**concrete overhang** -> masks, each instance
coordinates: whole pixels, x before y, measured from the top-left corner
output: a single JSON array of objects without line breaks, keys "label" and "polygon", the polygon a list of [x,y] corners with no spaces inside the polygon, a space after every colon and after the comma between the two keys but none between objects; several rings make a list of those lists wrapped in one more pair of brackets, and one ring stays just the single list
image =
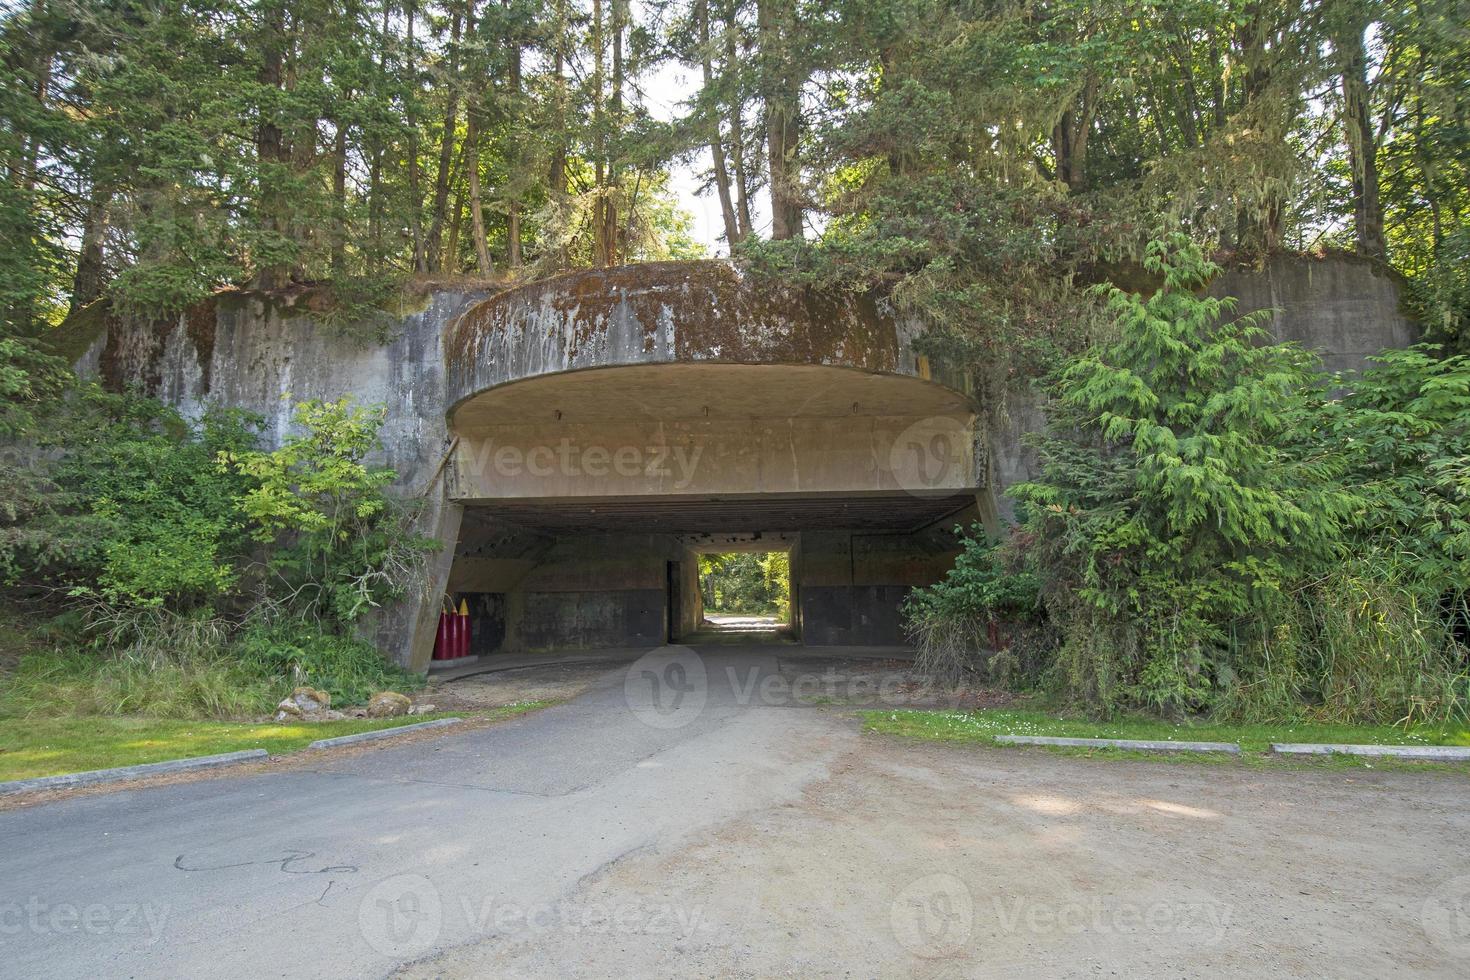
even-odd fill
[{"label": "concrete overhang", "polygon": [[450,418],[458,425],[461,406],[485,392],[509,383],[568,371],[636,365],[717,363],[722,364],[827,366],[941,382],[962,395],[969,390],[963,377],[914,352],[912,342],[923,330],[914,319],[897,316],[885,300],[869,295],[784,285],[722,261],[652,263],[569,273],[506,290],[471,307],[449,327],[445,338],[446,396]]},{"label": "concrete overhang", "polygon": [[[703,515],[690,527],[707,527],[719,508],[758,511],[761,496],[788,500],[849,499],[855,503],[830,509],[866,527],[881,523],[873,496],[904,502],[893,522],[904,527],[945,512],[949,504],[912,508],[915,498],[963,496],[985,486],[986,456],[977,434],[975,407],[962,382],[940,383],[931,364],[911,348],[918,331],[872,297],[779,286],[720,261],[657,264],[573,273],[503,292],[469,309],[445,338],[451,427],[458,437],[450,495],[461,502],[552,501],[551,508],[528,514],[532,524],[565,520],[562,502],[623,498],[699,500]],[[643,512],[680,520],[679,510],[652,504],[621,515],[635,525]],[[827,524],[818,504],[802,504],[803,521]],[[784,517],[773,523],[737,526],[769,529],[796,525]]]}]

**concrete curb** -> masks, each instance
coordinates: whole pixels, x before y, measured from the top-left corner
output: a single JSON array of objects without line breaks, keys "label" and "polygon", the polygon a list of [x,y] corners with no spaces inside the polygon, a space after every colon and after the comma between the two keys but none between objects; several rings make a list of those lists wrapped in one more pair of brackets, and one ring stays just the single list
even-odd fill
[{"label": "concrete curb", "polygon": [[266,749],[253,749],[208,756],[186,758],[146,764],[10,781],[0,783],[0,795],[58,789],[67,789],[224,766],[250,761],[256,761],[268,758]]},{"label": "concrete curb", "polygon": [[1030,745],[1093,748],[1112,748],[1149,751],[1171,751],[1239,754],[1241,750],[1237,743],[1152,740],[1138,740],[1000,735],[994,737],[997,743],[1011,745]]},{"label": "concrete curb", "polygon": [[420,723],[318,740],[308,744],[307,749],[320,749],[390,738],[401,734],[449,726],[460,723],[463,719],[459,718],[443,718]]},{"label": "concrete curb", "polygon": [[1274,753],[1293,755],[1317,755],[1340,754],[1359,756],[1438,761],[1470,761],[1470,747],[1452,746],[1421,746],[1358,744],[1298,743],[1271,743],[1271,749]]}]

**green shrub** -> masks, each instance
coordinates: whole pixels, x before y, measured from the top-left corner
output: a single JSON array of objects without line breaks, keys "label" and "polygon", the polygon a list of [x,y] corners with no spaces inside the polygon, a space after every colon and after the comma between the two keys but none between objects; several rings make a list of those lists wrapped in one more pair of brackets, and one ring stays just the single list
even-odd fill
[{"label": "green shrub", "polygon": [[1470,702],[1470,670],[1439,605],[1422,601],[1411,581],[1415,574],[1412,564],[1391,556],[1377,555],[1351,559],[1321,579],[1307,584],[1271,615],[1259,656],[1243,664],[1239,676],[1226,686],[1216,712],[1222,719],[1252,722],[1299,720],[1312,722],[1406,724],[1465,717]]},{"label": "green shrub", "polygon": [[217,410],[194,424],[159,402],[129,394],[109,394],[92,385],[82,387],[49,418],[24,489],[30,497],[7,535],[0,536],[0,563],[12,578],[56,585],[119,607],[164,606],[180,611],[212,605],[232,590],[245,540],[237,499],[244,486],[239,476],[221,472],[214,459],[219,453],[252,444],[260,420],[237,411]]},{"label": "green shrub", "polygon": [[1039,580],[1014,548],[1008,549],[989,540],[983,527],[975,525],[967,531],[956,528],[962,548],[951,571],[937,584],[912,590],[902,608],[906,630],[916,648],[917,669],[944,682],[957,682],[972,674],[995,680],[1020,679],[1012,674],[1025,675],[1029,667],[993,649],[992,630],[1004,628],[1008,634],[1034,626],[1041,613]]},{"label": "green shrub", "polygon": [[357,408],[347,398],[334,403],[311,401],[298,405],[295,419],[301,430],[273,451],[235,450],[220,453],[221,469],[247,477],[252,484],[238,500],[256,542],[264,546],[273,597],[295,615],[321,620],[344,631],[370,608],[397,597],[434,543],[412,535],[410,515],[384,492],[396,475],[391,469],[368,467],[366,457],[379,446],[377,434],[386,410]]},{"label": "green shrub", "polygon": [[1355,500],[1332,485],[1336,457],[1307,457],[1287,451],[1288,433],[1306,417],[1317,377],[1312,358],[1292,345],[1265,345],[1259,316],[1229,320],[1233,301],[1203,297],[1196,292],[1218,271],[1183,237],[1149,245],[1146,266],[1163,277],[1163,287],[1146,299],[1114,289],[1108,305],[1121,327],[1118,341],[1071,360],[1055,382],[1048,429],[1041,440],[1042,476],[1010,492],[1033,507],[1028,529],[1036,537],[1050,608],[1063,630],[1058,679],[1066,694],[1107,713],[1126,705],[1190,711],[1210,706],[1241,650],[1259,646],[1260,636],[1240,635],[1255,622],[1251,615],[1315,569],[1329,567],[1342,552],[1340,520]]},{"label": "green shrub", "polygon": [[55,648],[22,656],[0,699],[0,715],[141,715],[170,718],[243,719],[267,714],[297,685],[308,685],[331,693],[334,706],[360,704],[380,689],[413,690],[422,686],[423,680],[387,662],[370,643],[323,631],[312,623],[292,620],[252,621],[243,628],[202,611],[183,616],[152,608],[107,614],[105,622],[92,621],[100,634],[91,646],[76,646],[53,641]]},{"label": "green shrub", "polygon": [[1361,501],[1347,517],[1357,553],[1380,552],[1398,557],[1393,561],[1395,582],[1414,591],[1423,603],[1444,602],[1465,621],[1466,594],[1470,591],[1470,355],[1441,357],[1439,347],[1423,345],[1384,352],[1372,359],[1373,367],[1348,380],[1351,390],[1341,398],[1323,403],[1317,425],[1303,435],[1339,446],[1349,465],[1343,479]]},{"label": "green shrub", "polygon": [[1466,652],[1454,635],[1463,625],[1470,564],[1470,360],[1438,357],[1430,347],[1384,353],[1374,368],[1347,382],[1326,377],[1293,345],[1266,345],[1256,317],[1229,321],[1231,302],[1201,296],[1199,289],[1218,271],[1182,238],[1149,246],[1148,266],[1164,276],[1164,287],[1147,299],[1113,290],[1109,307],[1119,321],[1119,339],[1069,362],[1054,384],[1039,478],[1010,492],[1032,508],[1028,522],[1047,611],[1061,638],[1049,678],[1062,695],[1103,715],[1140,707],[1168,713],[1209,711],[1250,721],[1413,722],[1463,716],[1467,709]]}]

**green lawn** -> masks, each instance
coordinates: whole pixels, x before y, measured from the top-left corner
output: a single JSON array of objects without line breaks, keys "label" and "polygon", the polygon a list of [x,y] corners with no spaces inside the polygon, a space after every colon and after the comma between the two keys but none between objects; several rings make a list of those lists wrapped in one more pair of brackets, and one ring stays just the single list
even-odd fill
[{"label": "green lawn", "polygon": [[995,735],[1027,735],[1064,737],[1237,742],[1245,752],[1265,752],[1271,742],[1317,742],[1321,743],[1470,745],[1470,729],[1463,725],[1423,726],[1407,730],[1395,727],[1310,724],[1234,725],[1203,723],[1178,724],[1147,718],[1126,718],[1111,722],[1097,722],[1033,710],[984,709],[973,712],[930,710],[864,711],[865,730],[926,740],[992,743]]},{"label": "green lawn", "polygon": [[[316,723],[262,723],[157,719],[132,716],[96,716],[57,718],[0,718],[0,781],[52,775],[260,748],[274,755],[296,751],[319,739],[417,723],[448,715],[439,715],[378,719],[356,719]],[[523,702],[468,716],[476,720],[507,718],[546,706],[549,702]]]}]

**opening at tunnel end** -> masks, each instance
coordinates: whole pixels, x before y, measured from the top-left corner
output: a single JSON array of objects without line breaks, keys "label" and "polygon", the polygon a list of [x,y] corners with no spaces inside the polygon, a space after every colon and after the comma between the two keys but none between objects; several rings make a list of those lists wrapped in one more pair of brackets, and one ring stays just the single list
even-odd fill
[{"label": "opening at tunnel end", "polygon": [[714,640],[773,642],[793,639],[790,554],[786,551],[736,551],[703,553],[698,556],[701,611],[696,633],[703,639]]}]

